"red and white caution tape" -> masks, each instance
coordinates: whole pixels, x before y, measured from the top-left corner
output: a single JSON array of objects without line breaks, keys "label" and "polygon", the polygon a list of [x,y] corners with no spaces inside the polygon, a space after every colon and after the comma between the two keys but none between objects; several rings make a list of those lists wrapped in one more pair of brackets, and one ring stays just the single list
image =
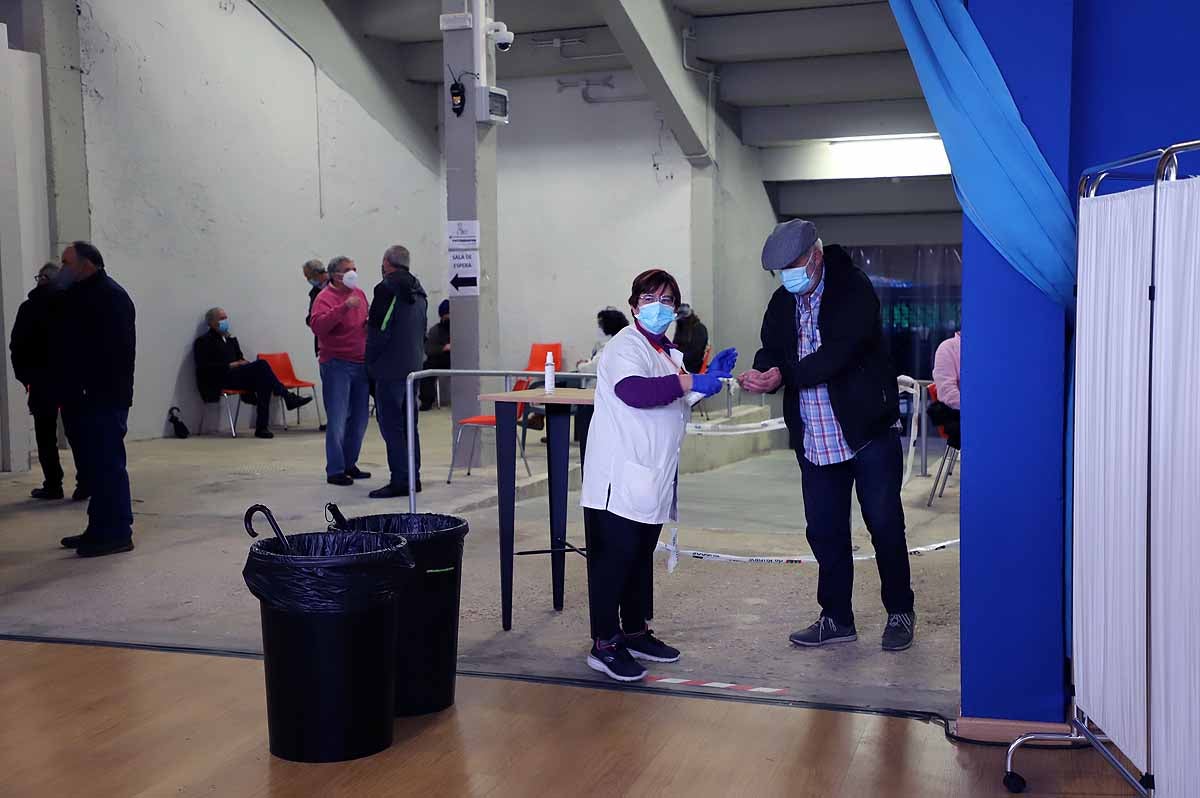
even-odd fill
[{"label": "red and white caution tape", "polygon": [[[674,570],[670,563],[671,559],[681,556],[701,560],[762,564],[817,564],[815,555],[773,556],[735,555],[695,550],[679,549],[677,545],[677,538],[673,535],[671,544],[658,543],[655,550],[668,552],[668,571]],[[958,545],[961,540],[957,538],[908,549],[909,556],[919,556],[930,552],[942,550]],[[854,561],[863,561],[876,559],[873,553],[853,556]]]},{"label": "red and white caution tape", "polygon": [[699,687],[769,695],[786,692],[787,688],[783,688],[743,685],[718,681],[709,681],[647,675],[644,681],[661,685],[685,687]]},{"label": "red and white caution tape", "polygon": [[785,420],[781,417],[764,420],[759,422],[742,424],[719,425],[711,423],[687,423],[686,428],[687,433],[691,435],[708,436],[731,436],[771,432],[786,429]]}]

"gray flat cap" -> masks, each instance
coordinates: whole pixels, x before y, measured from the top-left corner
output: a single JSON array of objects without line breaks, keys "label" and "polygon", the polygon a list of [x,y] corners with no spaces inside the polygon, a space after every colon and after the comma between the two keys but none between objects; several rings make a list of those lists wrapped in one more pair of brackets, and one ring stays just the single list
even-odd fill
[{"label": "gray flat cap", "polygon": [[764,244],[761,257],[763,270],[778,271],[786,268],[808,252],[818,240],[817,227],[810,221],[795,219],[777,225]]}]

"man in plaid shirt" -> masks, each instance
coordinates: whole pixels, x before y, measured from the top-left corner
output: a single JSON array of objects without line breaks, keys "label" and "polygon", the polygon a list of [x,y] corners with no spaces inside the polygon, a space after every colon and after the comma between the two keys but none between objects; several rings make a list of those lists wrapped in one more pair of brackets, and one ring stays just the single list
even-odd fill
[{"label": "man in plaid shirt", "polygon": [[751,369],[738,378],[744,390],[765,394],[784,387],[784,415],[801,470],[808,539],[819,565],[818,601],[822,614],[812,625],[789,636],[796,646],[815,646],[857,640],[852,603],[853,565],[850,518],[852,493],[856,492],[873,543],[887,618],[881,644],[885,650],[900,651],[912,645],[915,623],[903,510],[901,501],[902,453],[898,429],[899,411],[896,377],[882,332],[878,299],[867,275],[855,267],[840,245],[823,246],[811,221],[795,220],[778,225],[763,247],[762,266],[779,273],[782,284],[770,300],[762,327],[762,345]]}]

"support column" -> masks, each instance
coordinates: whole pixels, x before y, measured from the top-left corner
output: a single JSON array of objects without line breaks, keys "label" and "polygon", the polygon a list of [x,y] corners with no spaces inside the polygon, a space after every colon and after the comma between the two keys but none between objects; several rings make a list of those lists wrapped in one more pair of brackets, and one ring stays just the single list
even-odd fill
[{"label": "support column", "polygon": [[75,0],[24,0],[23,24],[26,47],[42,56],[50,219],[52,250],[56,257],[71,241],[91,238],[90,207],[83,112],[78,12]]},{"label": "support column", "polygon": [[[466,105],[461,117],[451,113],[448,87],[438,99],[446,104],[443,131],[447,194],[447,220],[452,221],[477,220],[479,224],[479,296],[463,296],[450,286],[452,355],[454,369],[491,369],[500,367],[497,182],[496,177],[497,137],[494,125],[476,123],[476,87],[494,73],[494,48],[480,32],[487,23],[477,16],[493,17],[493,0],[442,0],[443,14],[473,13],[474,28],[443,32],[443,54],[447,65],[459,76],[466,89]],[[451,383],[453,421],[481,413],[479,379],[457,378]],[[491,460],[490,447],[476,448],[480,461]],[[476,59],[477,48],[482,48],[482,59]],[[462,73],[479,72],[480,78]]]}]

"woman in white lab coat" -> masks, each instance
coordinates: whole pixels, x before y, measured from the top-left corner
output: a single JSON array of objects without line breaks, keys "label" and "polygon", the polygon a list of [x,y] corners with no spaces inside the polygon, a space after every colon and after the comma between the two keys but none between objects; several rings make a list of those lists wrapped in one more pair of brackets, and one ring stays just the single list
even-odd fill
[{"label": "woman in white lab coat", "polygon": [[594,413],[588,435],[581,504],[584,509],[592,645],[587,660],[588,666],[619,681],[640,681],[647,672],[637,661],[675,662],[681,653],[658,639],[646,625],[652,588],[651,568],[653,555],[663,523],[676,518],[676,485],[679,456],[692,403],[721,391],[721,378],[729,378],[736,361],[736,350],[724,350],[714,359],[707,374],[689,375],[682,365],[682,354],[665,335],[682,299],[677,281],[667,272],[655,268],[635,278],[628,303],[636,322],[615,335],[601,353],[597,374]]}]

